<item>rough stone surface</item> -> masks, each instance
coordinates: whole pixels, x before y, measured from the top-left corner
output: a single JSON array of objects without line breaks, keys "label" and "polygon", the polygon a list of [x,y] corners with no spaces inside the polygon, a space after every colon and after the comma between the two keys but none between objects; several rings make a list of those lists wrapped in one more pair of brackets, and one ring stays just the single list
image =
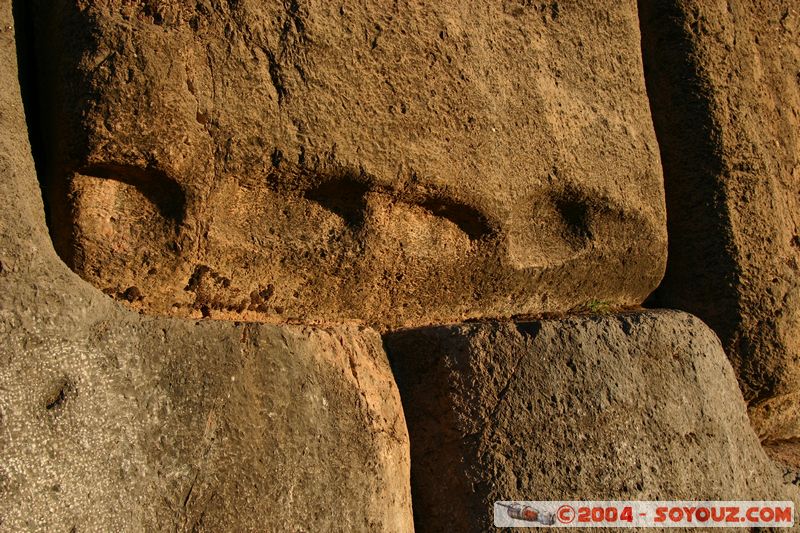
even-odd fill
[{"label": "rough stone surface", "polygon": [[412,490],[417,531],[492,531],[492,503],[497,500],[623,499],[640,500],[673,499],[782,500],[794,493],[762,450],[749,422],[733,370],[713,332],[695,317],[675,311],[654,311],[602,317],[579,317],[523,323],[491,322],[410,330],[389,335],[385,343],[401,390],[411,440]]},{"label": "rough stone surface", "polygon": [[352,325],[326,329],[142,317],[124,309],[72,273],[58,258],[48,237],[17,82],[11,2],[0,2],[0,175],[0,344],[0,531],[411,531],[408,442],[400,401],[378,334]]},{"label": "rough stone surface", "polygon": [[737,1],[674,0],[665,2],[640,1],[646,75],[664,167],[670,240],[668,271],[655,303],[683,309],[699,316],[717,332],[736,369],[757,430],[763,439],[800,439],[800,219],[800,7],[794,0]]},{"label": "rough stone surface", "polygon": [[266,321],[354,319],[387,326],[566,310],[596,299],[622,305],[640,304],[662,278],[666,249],[662,178],[642,72],[635,1],[539,2],[438,2],[202,1],[189,3],[64,0],[33,2],[40,77],[41,128],[45,139],[50,213],[57,251],[77,273],[97,286],[148,312]]}]

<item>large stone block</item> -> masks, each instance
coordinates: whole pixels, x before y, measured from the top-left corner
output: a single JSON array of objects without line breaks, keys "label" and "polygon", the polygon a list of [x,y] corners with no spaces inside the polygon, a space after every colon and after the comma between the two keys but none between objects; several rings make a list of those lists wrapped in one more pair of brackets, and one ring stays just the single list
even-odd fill
[{"label": "large stone block", "polygon": [[697,314],[716,331],[735,366],[758,433],[765,439],[800,439],[800,248],[800,11],[796,1],[739,1],[672,0],[664,2],[640,1],[646,78],[663,159],[669,220],[669,266],[655,303]]},{"label": "large stone block", "polygon": [[296,531],[314,529],[329,531],[411,531],[408,438],[398,394],[377,332],[353,326],[315,328],[149,318],[127,311],[70,272],[55,254],[47,234],[42,203],[31,156],[17,80],[15,45],[10,2],[0,2],[0,178],[0,331],[0,530],[6,531]]},{"label": "large stone block", "polygon": [[415,2],[202,1],[189,3],[62,0],[34,3],[40,79],[41,129],[47,142],[47,176],[53,233],[59,254],[85,279],[149,312],[237,319],[359,319],[382,325],[416,324],[569,309],[596,299],[622,305],[639,304],[660,281],[665,261],[666,241],[661,170],[643,81],[636,2]]},{"label": "large stone block", "polygon": [[732,369],[715,334],[694,316],[672,311],[653,311],[601,317],[578,317],[522,323],[486,322],[410,330],[389,335],[386,344],[403,398],[411,441],[412,477],[415,523],[418,531],[492,531],[494,500],[697,500],[782,500],[795,493],[783,485],[780,474],[764,453],[748,421],[745,405]]},{"label": "large stone block", "polygon": [[197,324],[170,319],[126,321],[121,317],[80,319],[79,330],[64,334],[65,322],[34,328],[24,327],[25,314],[7,313],[0,325],[5,344],[0,350],[0,409],[3,435],[0,459],[0,522],[9,531],[101,530],[108,531],[292,531],[310,528],[328,531],[412,531],[408,439],[399,398],[377,333],[345,328],[328,331],[292,326],[236,325],[222,322]]}]

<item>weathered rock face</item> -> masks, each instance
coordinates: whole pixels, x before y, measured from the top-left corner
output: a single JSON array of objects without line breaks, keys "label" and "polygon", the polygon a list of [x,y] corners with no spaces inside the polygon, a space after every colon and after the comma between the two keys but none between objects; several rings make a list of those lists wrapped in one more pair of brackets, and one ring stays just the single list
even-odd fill
[{"label": "weathered rock face", "polygon": [[0,376],[3,442],[0,454],[0,518],[9,530],[70,530],[70,526],[109,531],[200,530],[209,531],[291,531],[310,527],[328,531],[411,531],[408,440],[399,399],[378,335],[345,328],[329,331],[287,326],[236,326],[226,323],[197,324],[167,320],[122,321],[85,320],[82,330],[65,338],[63,321],[48,327],[27,329],[19,324],[27,318],[23,314],[7,317],[0,326],[6,342]]},{"label": "weathered rock face", "polygon": [[[749,424],[744,403],[733,372],[716,336],[699,319],[675,311],[655,311],[594,318],[582,317],[524,323],[478,323],[413,330],[388,335],[386,345],[400,388],[410,432],[415,522],[418,531],[492,531],[494,500],[630,499],[786,499],[778,470],[769,462]],[[459,509],[458,513],[442,513],[440,509]]]},{"label": "weathered rock face", "polygon": [[666,249],[661,174],[641,68],[639,36],[635,2],[426,2],[401,5],[387,1],[356,3],[203,0],[186,5],[175,2],[35,2],[44,132],[49,133],[48,174],[53,232],[60,255],[84,278],[150,312],[261,320],[354,318],[387,325],[428,323],[469,317],[566,310],[596,298],[620,304],[640,303],[661,279]]},{"label": "weathered rock face", "polygon": [[411,531],[408,440],[398,394],[378,334],[355,326],[324,329],[141,317],[125,310],[71,273],[58,259],[49,241],[29,147],[17,81],[10,1],[0,3],[0,156],[0,205],[0,360],[0,523],[6,531],[190,531],[297,531],[310,528],[331,531]]},{"label": "weathered rock face", "polygon": [[670,257],[666,278],[658,294],[657,304],[685,309],[706,321],[719,335],[736,368],[747,399],[753,407],[753,420],[763,438],[800,438],[800,204],[800,11],[794,1],[720,2],[677,0],[665,2],[642,1],[641,8],[646,75],[663,159],[669,213]]}]

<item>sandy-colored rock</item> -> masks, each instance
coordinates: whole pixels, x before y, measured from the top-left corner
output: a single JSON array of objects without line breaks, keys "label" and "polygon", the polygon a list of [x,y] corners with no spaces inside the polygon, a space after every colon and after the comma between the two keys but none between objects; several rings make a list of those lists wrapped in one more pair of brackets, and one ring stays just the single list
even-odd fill
[{"label": "sandy-colored rock", "polygon": [[416,324],[569,309],[596,299],[622,305],[639,304],[661,280],[666,250],[662,178],[643,79],[635,2],[471,2],[456,1],[331,3],[304,1],[94,2],[34,2],[40,81],[41,129],[46,140],[47,180],[56,249],[74,270],[100,288],[150,312],[260,320],[358,319],[381,325]]},{"label": "sandy-colored rock", "polygon": [[411,531],[408,440],[399,398],[378,333],[351,325],[328,329],[141,317],[121,307],[72,273],[56,256],[48,236],[18,89],[10,1],[0,2],[0,181],[0,347],[0,530],[15,531]]},{"label": "sandy-colored rock", "polygon": [[655,303],[680,308],[698,315],[717,332],[735,367],[759,434],[766,439],[800,439],[800,246],[800,6],[793,0],[724,1],[680,0],[664,2],[640,1],[646,76],[663,160],[670,235],[669,266]]},{"label": "sandy-colored rock", "polygon": [[490,322],[408,330],[387,336],[386,345],[404,403],[411,441],[413,509],[417,531],[492,531],[494,500],[697,500],[785,500],[795,493],[764,453],[747,419],[746,408],[731,366],[713,332],[697,318],[675,311],[655,311],[598,317],[578,317],[522,323]]}]

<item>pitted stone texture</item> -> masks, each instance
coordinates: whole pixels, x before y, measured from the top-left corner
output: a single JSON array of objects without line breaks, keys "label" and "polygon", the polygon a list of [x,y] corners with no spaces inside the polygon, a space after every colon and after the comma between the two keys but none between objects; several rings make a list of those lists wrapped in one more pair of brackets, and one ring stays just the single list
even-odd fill
[{"label": "pitted stone texture", "polygon": [[358,319],[379,325],[421,324],[475,317],[566,310],[596,299],[622,305],[639,304],[660,281],[665,263],[666,243],[662,177],[643,79],[635,2],[374,2],[264,1],[138,2],[36,2],[43,127],[50,140],[48,183],[56,248],[75,271],[99,287],[149,312],[237,319]]},{"label": "pitted stone texture", "polygon": [[648,85],[663,158],[669,214],[670,258],[667,273],[655,303],[667,307],[676,307],[698,315],[717,332],[736,370],[757,431],[763,439],[800,439],[800,218],[800,7],[796,1],[739,1],[674,0],[663,2],[646,0],[641,2],[643,45]]},{"label": "pitted stone texture", "polygon": [[164,318],[143,318],[122,308],[69,271],[57,257],[47,235],[41,198],[32,162],[18,86],[10,1],[0,3],[0,164],[0,205],[0,378],[0,529],[6,531],[301,531],[310,528],[331,531],[411,531],[408,440],[398,393],[377,333],[360,327],[316,328],[188,321]]},{"label": "pitted stone texture", "polygon": [[24,327],[21,313],[6,317],[0,324],[5,343],[0,352],[0,408],[3,436],[0,451],[0,520],[6,530],[62,530],[148,531],[176,529],[183,531],[295,531],[312,525],[327,531],[412,531],[407,434],[397,391],[376,333],[344,329],[327,331],[308,328],[183,322],[169,319],[135,321],[87,319],[80,331],[66,336],[61,332],[64,322]]},{"label": "pitted stone texture", "polygon": [[[784,500],[797,494],[783,484],[777,468],[767,459],[748,421],[745,406],[732,369],[714,333],[693,316],[673,311],[657,311],[597,317],[581,317],[523,323],[490,322],[411,330],[388,335],[386,345],[403,399],[411,441],[414,512],[417,531],[492,531],[494,500],[761,500]],[[460,512],[442,513],[439,509],[456,509]]]}]

